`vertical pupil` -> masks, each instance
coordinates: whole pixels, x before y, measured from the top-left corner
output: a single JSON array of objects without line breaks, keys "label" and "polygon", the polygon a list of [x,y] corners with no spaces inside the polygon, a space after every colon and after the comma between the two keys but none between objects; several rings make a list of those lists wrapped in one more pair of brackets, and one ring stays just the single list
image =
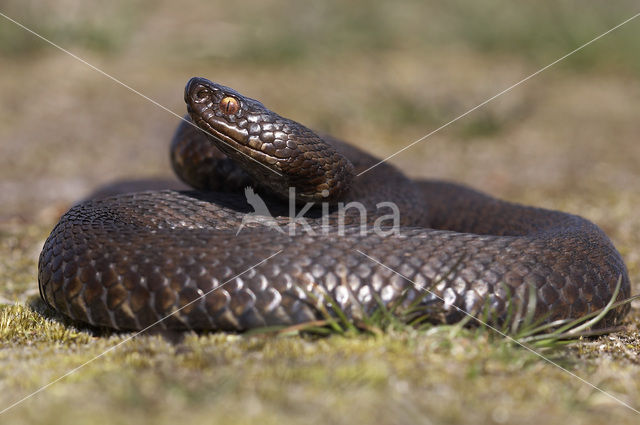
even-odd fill
[{"label": "vertical pupil", "polygon": [[237,107],[237,102],[234,98],[230,97],[225,97],[227,98],[222,99],[221,104],[223,111],[227,114],[232,114],[236,112],[238,108]]}]

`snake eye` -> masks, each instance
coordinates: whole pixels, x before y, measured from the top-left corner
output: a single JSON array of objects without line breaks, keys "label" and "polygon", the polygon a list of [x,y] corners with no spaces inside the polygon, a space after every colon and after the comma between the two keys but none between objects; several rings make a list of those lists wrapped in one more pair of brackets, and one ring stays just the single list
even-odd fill
[{"label": "snake eye", "polygon": [[229,96],[223,98],[220,102],[220,108],[225,114],[232,115],[236,113],[239,109],[239,104],[238,100],[233,97]]}]

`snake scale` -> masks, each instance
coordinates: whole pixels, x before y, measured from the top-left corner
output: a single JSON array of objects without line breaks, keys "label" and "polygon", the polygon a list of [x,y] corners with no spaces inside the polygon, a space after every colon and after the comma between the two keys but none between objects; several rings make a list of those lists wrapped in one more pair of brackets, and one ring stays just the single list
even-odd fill
[{"label": "snake scale", "polygon": [[[188,113],[172,139],[171,160],[177,175],[196,189],[191,191],[157,190],[123,194],[82,202],[65,213],[44,244],[39,261],[39,286],[42,299],[61,314],[90,325],[133,331],[154,325],[160,328],[240,331],[263,326],[296,324],[319,319],[323,306],[330,312],[334,303],[352,320],[376,310],[381,304],[419,307],[435,322],[454,322],[463,318],[462,310],[478,315],[486,312],[493,323],[506,320],[513,308],[546,321],[579,317],[606,306],[620,280],[619,301],[629,296],[629,280],[623,260],[601,228],[578,216],[505,202],[457,184],[434,180],[412,181],[387,162],[378,164],[378,158],[328,136],[321,136],[298,123],[275,114],[259,102],[203,78],[192,78],[184,90]],[[255,211],[248,202],[251,192],[261,198],[278,226],[244,219]],[[612,309],[598,326],[618,324],[628,311],[627,305]],[[400,216],[393,222],[380,207],[381,203],[397,205]],[[339,209],[340,203],[357,202],[362,208]],[[291,218],[291,208],[301,215]]]}]

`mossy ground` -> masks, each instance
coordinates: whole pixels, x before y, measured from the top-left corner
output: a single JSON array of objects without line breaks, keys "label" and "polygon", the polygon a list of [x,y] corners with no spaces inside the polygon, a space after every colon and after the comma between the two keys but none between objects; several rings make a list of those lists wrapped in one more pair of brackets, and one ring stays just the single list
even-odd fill
[{"label": "mossy ground", "polygon": [[[1,415],[0,423],[323,423],[637,423],[639,415],[537,356],[486,330],[436,327],[426,331],[391,331],[379,336],[354,335],[326,337],[210,334],[140,335],[97,333],[60,320],[37,300],[37,256],[47,234],[69,205],[99,185],[119,178],[170,175],[166,145],[178,120],[0,17],[0,302],[0,411],[117,344],[124,343]],[[417,1],[369,3],[255,1],[244,5],[197,2],[114,2],[98,8],[73,0],[45,5],[34,2],[7,1],[1,11],[33,28],[176,112],[183,113],[182,89],[189,76],[200,75],[237,88],[284,115],[353,142],[383,158],[634,14],[634,1],[620,1],[615,8],[599,3],[544,1],[525,6],[503,1],[428,3]],[[507,199],[581,214],[603,227],[626,259],[635,294],[640,276],[640,119],[640,60],[637,54],[640,21],[631,23],[393,159],[411,176],[446,178],[462,182]],[[560,365],[634,407],[640,409],[640,315],[635,304],[622,332],[578,341],[570,347],[545,353]]]}]

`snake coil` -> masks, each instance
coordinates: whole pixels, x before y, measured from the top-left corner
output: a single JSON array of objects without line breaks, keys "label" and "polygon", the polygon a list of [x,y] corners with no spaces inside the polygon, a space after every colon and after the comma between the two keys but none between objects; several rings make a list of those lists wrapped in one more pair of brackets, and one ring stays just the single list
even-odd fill
[{"label": "snake coil", "polygon": [[[381,303],[418,303],[437,321],[454,322],[462,317],[460,309],[476,314],[487,307],[494,321],[504,320],[511,305],[526,311],[532,287],[536,302],[533,316],[548,321],[564,318],[576,318],[606,306],[620,280],[619,300],[629,296],[629,281],[623,260],[605,234],[595,225],[579,216],[504,202],[456,184],[439,181],[412,181],[386,162],[355,178],[379,160],[330,136],[321,137],[300,124],[275,114],[257,101],[202,78],[192,78],[184,89],[188,115],[173,137],[171,159],[177,174],[197,190],[189,191],[145,191],[89,200],[71,208],[54,228],[44,246],[39,261],[39,289],[44,301],[67,317],[97,326],[128,330],[143,329],[151,325],[175,329],[243,330],[262,326],[294,324],[318,319],[318,303],[333,301],[350,317],[373,311]],[[295,188],[295,205],[321,201],[331,206],[325,212],[310,207],[303,218],[308,226],[296,232],[281,231],[254,221],[237,232],[251,208],[243,194],[244,187],[253,186],[277,223],[287,229],[294,225],[289,215],[289,188]],[[335,205],[356,200],[365,212],[367,226],[381,218],[380,202],[394,203],[400,211],[398,233],[363,232],[358,216],[352,212],[340,218]],[[620,321],[628,311],[628,305],[613,309],[597,326],[609,326]]]}]

